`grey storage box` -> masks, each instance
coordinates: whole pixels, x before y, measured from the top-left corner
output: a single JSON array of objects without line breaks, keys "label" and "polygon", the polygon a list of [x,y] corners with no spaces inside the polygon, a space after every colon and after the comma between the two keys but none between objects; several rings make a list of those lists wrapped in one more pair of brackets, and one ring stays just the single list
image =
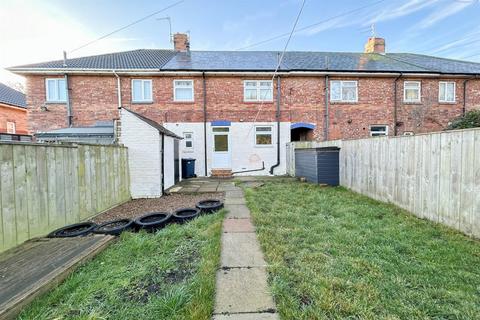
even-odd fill
[{"label": "grey storage box", "polygon": [[304,177],[309,182],[321,184],[327,184],[333,186],[339,186],[339,154],[340,148],[334,147],[325,147],[323,148],[295,149],[295,173],[296,177]]}]

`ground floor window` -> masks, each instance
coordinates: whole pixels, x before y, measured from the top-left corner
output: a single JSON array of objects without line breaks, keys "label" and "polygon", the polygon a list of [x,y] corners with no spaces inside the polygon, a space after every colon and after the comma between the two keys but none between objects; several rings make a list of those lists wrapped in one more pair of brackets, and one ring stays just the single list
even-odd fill
[{"label": "ground floor window", "polygon": [[7,122],[7,133],[11,134],[15,134],[16,132],[16,127],[15,122]]},{"label": "ground floor window", "polygon": [[193,151],[193,133],[191,132],[184,132],[183,137],[184,135],[184,145],[185,151]]},{"label": "ground floor window", "polygon": [[272,127],[270,126],[256,126],[255,129],[255,144],[258,146],[263,146],[272,145]]},{"label": "ground floor window", "polygon": [[370,127],[370,136],[384,136],[388,135],[388,126],[384,125],[373,125],[371,126]]}]

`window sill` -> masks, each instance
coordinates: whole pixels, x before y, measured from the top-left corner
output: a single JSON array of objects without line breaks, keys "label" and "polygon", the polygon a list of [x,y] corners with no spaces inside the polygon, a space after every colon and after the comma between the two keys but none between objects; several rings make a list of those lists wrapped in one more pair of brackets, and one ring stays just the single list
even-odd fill
[{"label": "window sill", "polygon": [[183,153],[194,153],[194,150],[185,150],[184,148]]},{"label": "window sill", "polygon": [[458,103],[455,101],[439,101],[438,103],[441,105],[454,105]]},{"label": "window sill", "polygon": [[423,103],[420,101],[403,101],[403,104],[408,105],[420,105]]},{"label": "window sill", "polygon": [[272,144],[270,145],[255,145],[255,148],[272,148],[275,146]]},{"label": "window sill", "polygon": [[355,104],[358,104],[358,101],[330,101],[330,104],[353,104],[351,105]]},{"label": "window sill", "polygon": [[270,100],[266,101],[243,101],[243,103],[250,104],[262,104],[260,103],[267,104],[273,104],[274,101],[273,100]]},{"label": "window sill", "polygon": [[172,103],[177,104],[194,104],[195,102],[194,100],[188,101],[174,101],[176,100],[172,101]]},{"label": "window sill", "polygon": [[153,104],[153,101],[131,101],[131,104]]},{"label": "window sill", "polygon": [[65,101],[46,101],[45,104],[52,105],[65,105],[68,103]]}]

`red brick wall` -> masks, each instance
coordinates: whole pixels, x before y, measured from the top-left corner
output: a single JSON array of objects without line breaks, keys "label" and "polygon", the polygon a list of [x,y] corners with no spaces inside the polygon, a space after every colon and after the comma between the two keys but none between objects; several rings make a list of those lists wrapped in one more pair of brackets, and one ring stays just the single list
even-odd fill
[{"label": "red brick wall", "polygon": [[[394,118],[394,78],[349,78],[336,76],[329,79],[352,79],[358,81],[358,103],[339,103],[329,102],[329,139],[368,137],[370,125],[389,125],[389,134],[393,134]],[[142,77],[153,80],[153,103],[141,104],[131,102],[131,77],[121,77],[122,105],[140,113],[158,122],[203,122],[203,89],[201,77]],[[456,104],[438,104],[438,81],[444,79],[413,79],[403,78],[397,81],[398,86],[397,97],[398,107],[397,111],[398,135],[408,130],[416,133],[442,130],[451,119],[461,114],[463,103],[463,79],[456,80]],[[275,121],[276,101],[260,103],[243,101],[243,80],[254,79],[253,77],[207,76],[207,120],[254,121]],[[325,77],[297,77],[291,76],[281,78],[281,121],[315,123],[314,138],[320,140],[324,138],[325,110]],[[118,118],[117,81],[114,76],[77,76],[70,76],[70,92],[74,126],[92,125],[97,121]],[[27,80],[27,103],[29,110],[29,124],[32,132],[67,126],[66,105],[46,104],[48,111],[42,110],[45,100],[45,76],[29,76]],[[194,79],[194,102],[173,102],[173,79]],[[405,80],[420,80],[422,84],[422,104],[403,104],[403,82]],[[480,80],[470,80],[467,87],[467,110],[480,107]],[[276,95],[276,80],[274,86],[274,98]]]},{"label": "red brick wall", "polygon": [[16,134],[28,134],[27,121],[27,111],[24,109],[3,104],[0,104],[0,133],[7,133],[7,122],[15,122]]}]

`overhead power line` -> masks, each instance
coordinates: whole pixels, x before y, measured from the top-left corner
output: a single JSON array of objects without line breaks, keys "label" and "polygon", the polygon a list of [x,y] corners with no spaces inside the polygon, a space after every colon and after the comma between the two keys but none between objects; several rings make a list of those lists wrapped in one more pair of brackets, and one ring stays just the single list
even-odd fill
[{"label": "overhead power line", "polygon": [[70,51],[68,52],[71,53],[77,51],[90,45],[96,42],[106,38],[120,31],[124,30],[149,18],[167,10],[176,6],[185,1],[186,0],[180,0],[168,6],[156,11],[149,14],[122,27],[119,28],[96,39],[89,42]]},{"label": "overhead power line", "polygon": [[[381,0],[347,11],[339,14],[317,22],[303,27],[298,29],[293,32],[297,33],[317,26],[333,20],[341,17],[349,15],[367,8],[373,6],[377,5],[386,1],[387,0]],[[255,43],[236,49],[237,51],[246,49],[260,45],[266,43],[279,39],[286,37],[291,34],[287,32]]]}]

